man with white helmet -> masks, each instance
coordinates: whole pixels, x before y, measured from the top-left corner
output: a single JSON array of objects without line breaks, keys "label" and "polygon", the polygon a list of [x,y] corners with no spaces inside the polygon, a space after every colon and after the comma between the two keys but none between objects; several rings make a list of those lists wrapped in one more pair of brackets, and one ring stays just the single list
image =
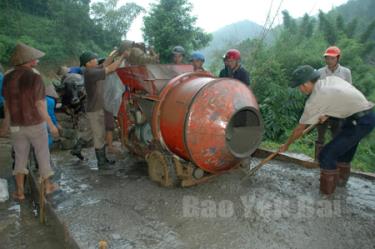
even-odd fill
[{"label": "man with white helmet", "polygon": [[184,64],[185,49],[182,46],[178,45],[179,46],[175,46],[172,50],[172,60],[173,64],[179,65],[180,64]]}]

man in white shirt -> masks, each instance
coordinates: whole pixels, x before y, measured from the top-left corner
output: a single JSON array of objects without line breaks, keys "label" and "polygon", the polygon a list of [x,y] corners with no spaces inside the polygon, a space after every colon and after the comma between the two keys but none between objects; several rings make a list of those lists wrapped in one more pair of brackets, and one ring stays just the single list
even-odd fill
[{"label": "man in white shirt", "polygon": [[[350,69],[340,65],[339,62],[341,55],[341,51],[337,46],[332,46],[327,48],[323,56],[325,60],[326,66],[321,68],[318,70],[320,74],[320,79],[324,79],[330,76],[336,76],[352,84],[352,77]],[[337,135],[339,131],[341,123],[340,119],[334,118],[329,118],[325,123],[318,125],[317,129],[318,133],[318,137],[315,146],[315,159],[317,162],[319,153],[323,147],[325,143],[325,135],[328,128],[329,128],[332,136],[333,137]]]},{"label": "man in white shirt", "polygon": [[338,133],[328,144],[324,146],[319,156],[319,161],[321,169],[320,180],[320,189],[323,194],[331,194],[335,191],[336,185],[345,186],[350,174],[350,164],[353,158],[360,140],[370,133],[375,126],[375,114],[373,111],[374,104],[368,101],[362,93],[349,83],[336,76],[329,76],[324,79],[319,79],[320,75],[319,72],[310,66],[305,65],[297,68],[293,73],[293,79],[290,87],[298,87],[302,93],[309,95],[305,105],[304,111],[298,125],[294,130],[287,143],[281,146],[279,152],[285,152],[293,141],[297,138],[301,136],[307,125],[315,124],[329,117],[344,119],[342,127]]}]

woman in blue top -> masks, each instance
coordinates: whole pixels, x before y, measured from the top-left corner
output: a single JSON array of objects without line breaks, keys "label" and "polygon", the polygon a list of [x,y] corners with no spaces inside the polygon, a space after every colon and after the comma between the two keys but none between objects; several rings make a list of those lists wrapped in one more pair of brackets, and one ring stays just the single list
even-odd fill
[{"label": "woman in blue top", "polygon": [[[59,127],[55,113],[55,109],[58,97],[58,95],[55,90],[54,86],[51,84],[47,86],[46,87],[46,94],[47,110],[53,124],[57,127]],[[53,138],[49,131],[48,132],[48,141],[50,149],[53,143]]]}]

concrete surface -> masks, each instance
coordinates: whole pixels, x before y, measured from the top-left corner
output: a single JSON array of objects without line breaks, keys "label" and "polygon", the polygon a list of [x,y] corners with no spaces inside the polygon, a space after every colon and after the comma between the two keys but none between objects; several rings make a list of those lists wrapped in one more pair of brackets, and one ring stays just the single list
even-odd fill
[{"label": "concrete surface", "polygon": [[[95,160],[80,162],[65,152],[54,154],[54,161],[57,168],[56,178],[64,193],[54,197],[52,201],[56,215],[80,248],[97,248],[99,240],[106,240],[111,248],[119,249],[142,248],[167,249],[177,248],[186,249],[234,249],[257,248],[261,249],[282,248],[375,248],[375,182],[352,176],[346,188],[339,188],[333,196],[328,198],[319,194],[319,171],[303,169],[295,165],[273,162],[261,169],[256,176],[241,183],[243,175],[240,171],[217,177],[214,181],[191,188],[162,188],[148,179],[146,165],[127,156],[117,162],[113,171],[101,172],[96,170]],[[94,158],[93,149],[84,149],[85,158]]]},{"label": "concrete surface", "polygon": [[[46,225],[39,224],[39,219],[37,215],[37,203],[33,202],[30,196],[30,191],[27,192],[27,199],[21,203],[15,201],[11,198],[7,201],[0,204],[0,249],[64,249],[64,236],[60,231],[58,222],[50,216]],[[0,177],[7,179],[10,194],[15,191],[15,184],[12,176],[11,167],[10,149],[9,140],[1,138],[0,141]]]}]

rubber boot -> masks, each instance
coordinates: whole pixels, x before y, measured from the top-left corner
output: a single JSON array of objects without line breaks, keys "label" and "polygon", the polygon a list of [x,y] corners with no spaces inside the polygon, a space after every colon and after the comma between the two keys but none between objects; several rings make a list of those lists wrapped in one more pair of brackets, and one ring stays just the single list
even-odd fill
[{"label": "rubber boot", "polygon": [[333,170],[326,170],[322,169],[320,175],[320,191],[324,194],[329,195],[333,193],[335,191],[338,178],[338,171],[337,169]]},{"label": "rubber boot", "polygon": [[315,141],[315,161],[318,162],[319,156],[320,153],[324,146],[324,144],[318,141]]},{"label": "rubber boot", "polygon": [[337,166],[339,173],[338,181],[337,185],[341,187],[347,186],[346,185],[348,180],[350,176],[351,168],[351,167],[350,163],[339,162],[338,161]]},{"label": "rubber boot", "polygon": [[78,157],[80,160],[84,160],[84,158],[81,152],[82,151],[82,147],[83,141],[82,143],[81,139],[78,139],[78,140],[71,151],[70,150],[71,155]]},{"label": "rubber boot", "polygon": [[107,163],[111,165],[115,164],[115,161],[108,158],[106,152],[106,146],[107,146],[106,144],[103,148],[103,151],[106,162]]},{"label": "rubber boot", "polygon": [[97,160],[97,165],[99,170],[107,170],[112,168],[108,165],[114,164],[114,161],[112,161],[106,158],[105,147],[104,147],[100,149],[95,149],[96,156]]}]

